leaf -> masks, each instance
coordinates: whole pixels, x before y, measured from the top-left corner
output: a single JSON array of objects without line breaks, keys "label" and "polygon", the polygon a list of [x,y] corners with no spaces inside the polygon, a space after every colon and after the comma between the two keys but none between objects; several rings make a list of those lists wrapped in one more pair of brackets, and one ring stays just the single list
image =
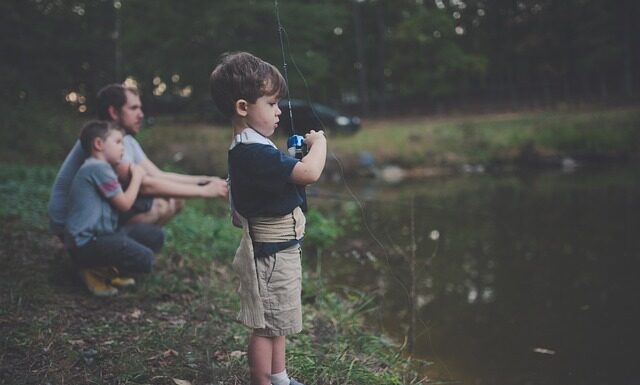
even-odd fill
[{"label": "leaf", "polygon": [[80,339],[76,339],[78,340],[69,340],[68,342],[73,346],[84,346],[86,344],[84,340]]},{"label": "leaf", "polygon": [[161,358],[165,359],[170,357],[173,356],[178,356],[179,354],[178,352],[172,349],[168,349],[168,350],[154,356],[147,358],[148,361],[155,360]]},{"label": "leaf", "polygon": [[142,311],[141,310],[136,308],[130,315],[132,318],[137,319],[141,317]]}]

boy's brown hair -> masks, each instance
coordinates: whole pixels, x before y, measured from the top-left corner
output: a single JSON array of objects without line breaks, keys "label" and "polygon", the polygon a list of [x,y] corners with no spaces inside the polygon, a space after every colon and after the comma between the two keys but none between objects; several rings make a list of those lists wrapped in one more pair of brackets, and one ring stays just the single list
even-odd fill
[{"label": "boy's brown hair", "polygon": [[285,80],[278,69],[271,64],[247,52],[237,52],[233,53],[226,53],[222,55],[219,63],[212,72],[210,78],[210,87],[211,95],[218,110],[227,118],[231,118],[235,111],[236,100],[243,99],[250,103],[255,103],[259,97],[275,95],[280,98],[287,94],[287,86]]},{"label": "boy's brown hair", "polygon": [[100,120],[93,120],[84,124],[81,131],[79,139],[82,147],[87,156],[91,156],[94,142],[97,137],[105,140],[112,130],[124,131],[119,126],[108,121]]}]

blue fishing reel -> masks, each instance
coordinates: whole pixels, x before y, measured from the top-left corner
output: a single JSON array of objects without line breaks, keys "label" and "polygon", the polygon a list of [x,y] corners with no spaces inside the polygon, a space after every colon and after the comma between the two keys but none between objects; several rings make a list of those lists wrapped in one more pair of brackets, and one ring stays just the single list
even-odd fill
[{"label": "blue fishing reel", "polygon": [[288,151],[290,156],[294,157],[297,159],[302,159],[307,153],[307,147],[304,141],[304,137],[300,135],[295,135],[295,134],[288,137],[287,141],[287,145]]}]

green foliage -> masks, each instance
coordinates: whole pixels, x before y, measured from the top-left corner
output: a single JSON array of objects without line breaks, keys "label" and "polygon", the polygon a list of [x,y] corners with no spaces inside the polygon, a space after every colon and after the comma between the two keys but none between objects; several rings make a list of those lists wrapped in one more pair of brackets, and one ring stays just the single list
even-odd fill
[{"label": "green foliage", "polygon": [[62,161],[74,143],[80,130],[81,122],[71,114],[62,112],[65,106],[48,103],[41,103],[29,101],[10,106],[0,106],[0,146],[1,150],[0,161],[43,164]]},{"label": "green foliage", "polygon": [[167,241],[166,245],[167,249],[190,258],[204,258],[210,260],[222,260],[228,262],[232,260],[239,243],[241,235],[241,230],[233,227],[228,216],[223,214],[213,215],[222,211],[224,203],[200,200],[198,201],[189,201],[181,213],[172,220],[165,228]]},{"label": "green foliage", "polygon": [[411,15],[403,18],[395,27],[391,40],[391,51],[389,65],[393,70],[390,79],[396,93],[403,96],[422,96],[439,97],[455,95],[465,91],[459,88],[464,85],[467,77],[481,77],[486,69],[487,62],[484,57],[470,52],[463,47],[461,39],[456,39],[454,31],[455,23],[448,12],[416,5]]},{"label": "green foliage", "polygon": [[[70,292],[68,287],[48,286],[52,281],[43,275],[63,276],[67,286],[71,267],[61,265],[54,255],[41,256],[50,252],[49,236],[40,231],[24,236],[20,228],[45,230],[46,226],[46,204],[56,169],[51,167],[0,165],[0,218],[11,225],[7,239],[23,248],[26,243],[30,249],[17,251],[23,256],[9,255],[12,272],[1,281],[11,289],[11,304],[3,303],[2,309],[10,309],[6,314],[33,312],[36,324],[20,322],[10,329],[2,347],[27,353],[31,349],[41,350],[41,337],[53,342],[44,367],[61,367],[59,359],[72,358],[89,369],[83,374],[84,380],[101,381],[103,369],[116,381],[146,381],[157,375],[197,379],[201,383],[223,378],[232,383],[246,377],[246,360],[241,353],[246,347],[246,330],[234,320],[234,311],[237,307],[235,285],[229,274],[230,259],[238,244],[241,230],[232,228],[224,201],[192,200],[167,227],[167,248],[158,258],[156,272],[145,279],[140,279],[135,291],[123,291],[117,299],[83,316],[81,326],[75,322],[78,293]],[[315,300],[305,306],[305,324],[308,331],[292,339],[287,351],[292,374],[311,384],[420,384],[418,373],[427,363],[405,359],[400,348],[383,338],[372,334],[363,326],[362,318],[373,311],[371,297],[354,291],[346,291],[341,295],[329,291],[317,280],[305,274],[305,290],[313,289]],[[346,205],[347,219],[342,222],[313,210],[309,211],[308,247],[329,247],[344,231],[344,226],[355,221],[355,207]],[[68,378],[73,375],[63,368],[54,372],[30,372],[33,379],[41,375]],[[43,257],[58,271],[51,273],[49,264],[42,266]],[[107,325],[103,321],[115,316],[118,321]],[[99,361],[94,363],[92,350],[98,351]],[[40,309],[55,309],[47,314],[39,313]],[[129,351],[131,340],[135,341],[136,349]],[[22,266],[30,260],[38,266]],[[93,371],[91,365],[96,365],[99,373]],[[23,300],[30,305],[21,308]],[[23,236],[31,242],[19,241]]]},{"label": "green foliage", "polygon": [[0,164],[0,217],[4,221],[17,221],[27,226],[43,230],[48,228],[47,209],[51,185],[55,177],[56,169],[51,167],[30,167],[19,165],[12,165]]},{"label": "green foliage", "polygon": [[340,226],[336,219],[327,217],[323,215],[316,208],[310,208],[306,214],[307,224],[305,234],[305,246],[315,249],[323,249],[335,243],[335,242],[344,232],[344,228]]},{"label": "green foliage", "polygon": [[402,349],[385,338],[368,333],[362,322],[377,310],[372,305],[372,298],[368,295],[355,291],[346,291],[338,295],[335,291],[322,288],[317,292],[315,306],[304,306],[306,328],[310,332],[297,335],[288,345],[288,360],[292,376],[305,379],[308,384],[398,385],[420,384],[424,383],[418,375],[430,363],[418,360],[408,360],[402,354]]},{"label": "green foliage", "polygon": [[[638,26],[632,15],[638,15],[638,5],[631,1],[616,3],[600,0],[494,2],[474,1],[463,2],[398,0],[309,2],[301,0],[289,0],[279,2],[292,95],[332,104],[359,103],[366,97],[383,105],[424,109],[447,105],[463,109],[460,100],[486,103],[510,101],[513,107],[525,100],[551,106],[561,100],[633,101],[639,89]],[[133,77],[141,90],[147,114],[186,113],[206,115],[209,102],[207,78],[222,52],[248,50],[283,68],[283,61],[273,1],[144,0],[128,1],[37,1],[5,0],[0,6],[0,39],[4,61],[0,61],[2,138],[17,146],[15,153],[2,156],[13,160],[22,150],[43,151],[42,158],[57,155],[56,135],[66,135],[64,121],[86,108],[83,118],[92,113],[95,94],[103,85]],[[82,97],[82,101],[64,99],[72,91]]]}]

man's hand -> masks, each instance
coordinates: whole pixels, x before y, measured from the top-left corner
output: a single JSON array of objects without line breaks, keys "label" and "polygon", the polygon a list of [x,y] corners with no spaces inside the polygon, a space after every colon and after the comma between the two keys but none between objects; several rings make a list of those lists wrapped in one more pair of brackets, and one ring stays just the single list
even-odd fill
[{"label": "man's hand", "polygon": [[202,191],[202,197],[206,198],[221,197],[228,197],[228,188],[226,180],[222,179],[218,177],[208,177],[199,184]]}]

